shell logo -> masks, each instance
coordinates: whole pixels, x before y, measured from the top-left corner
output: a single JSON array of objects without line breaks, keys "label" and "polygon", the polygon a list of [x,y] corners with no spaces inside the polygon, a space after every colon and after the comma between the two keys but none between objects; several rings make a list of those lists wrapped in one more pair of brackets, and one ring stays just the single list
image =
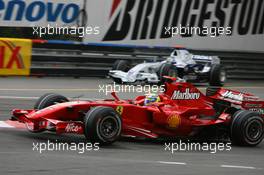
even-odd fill
[{"label": "shell logo", "polygon": [[169,116],[167,121],[168,125],[169,128],[173,128],[174,129],[178,128],[181,123],[181,119],[179,115],[178,114],[174,114],[170,116]]}]

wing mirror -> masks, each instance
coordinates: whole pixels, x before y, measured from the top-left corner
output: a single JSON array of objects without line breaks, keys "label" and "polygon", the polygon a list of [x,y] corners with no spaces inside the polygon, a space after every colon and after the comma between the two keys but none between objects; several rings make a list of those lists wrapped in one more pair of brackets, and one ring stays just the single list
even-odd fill
[{"label": "wing mirror", "polygon": [[162,77],[164,78],[166,82],[171,83],[176,81],[178,79],[176,77],[164,76]]},{"label": "wing mirror", "polygon": [[120,101],[119,97],[115,94],[117,93],[113,91],[114,92],[111,92],[112,97],[117,101]]}]

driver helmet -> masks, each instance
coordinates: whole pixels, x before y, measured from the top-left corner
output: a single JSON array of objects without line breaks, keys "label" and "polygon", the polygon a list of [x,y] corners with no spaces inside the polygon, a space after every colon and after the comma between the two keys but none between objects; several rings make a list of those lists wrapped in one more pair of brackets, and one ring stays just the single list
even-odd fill
[{"label": "driver helmet", "polygon": [[147,94],[144,101],[144,105],[147,106],[151,104],[156,102],[160,102],[161,101],[159,95],[157,94]]}]

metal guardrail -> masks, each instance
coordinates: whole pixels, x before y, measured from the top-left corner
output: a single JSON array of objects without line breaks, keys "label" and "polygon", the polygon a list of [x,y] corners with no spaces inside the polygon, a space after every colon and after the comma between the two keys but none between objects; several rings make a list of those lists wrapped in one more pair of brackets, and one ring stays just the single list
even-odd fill
[{"label": "metal guardrail", "polygon": [[[103,77],[107,76],[108,72],[111,68],[115,60],[122,59],[128,60],[136,64],[144,61],[145,60],[157,60],[157,61],[166,59],[174,48],[164,47],[145,47],[129,46],[105,44],[91,44],[69,43],[52,42],[50,43],[34,43],[33,46],[31,75],[38,76],[62,76],[85,77],[93,76],[98,77]],[[215,55],[219,56],[227,71],[228,78],[233,79],[264,79],[264,53],[254,53],[210,51],[196,50],[190,50],[193,54],[208,55]]]}]

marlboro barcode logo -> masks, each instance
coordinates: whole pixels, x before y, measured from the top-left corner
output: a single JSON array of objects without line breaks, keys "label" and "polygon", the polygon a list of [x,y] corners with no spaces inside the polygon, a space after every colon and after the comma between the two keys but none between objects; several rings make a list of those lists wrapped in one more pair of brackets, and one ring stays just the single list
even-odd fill
[{"label": "marlboro barcode logo", "polygon": [[174,92],[171,98],[171,99],[176,100],[195,100],[200,98],[200,93],[192,93],[191,94],[190,89],[186,89],[185,92],[178,91],[180,90],[174,91]]}]

